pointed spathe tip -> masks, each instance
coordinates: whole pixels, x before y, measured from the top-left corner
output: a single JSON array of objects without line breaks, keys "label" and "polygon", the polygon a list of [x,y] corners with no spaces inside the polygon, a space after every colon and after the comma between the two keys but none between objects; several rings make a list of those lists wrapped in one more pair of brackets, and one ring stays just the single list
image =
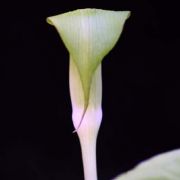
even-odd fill
[{"label": "pointed spathe tip", "polygon": [[47,23],[51,25],[53,25],[53,23],[51,19],[51,17],[47,17],[46,20]]}]

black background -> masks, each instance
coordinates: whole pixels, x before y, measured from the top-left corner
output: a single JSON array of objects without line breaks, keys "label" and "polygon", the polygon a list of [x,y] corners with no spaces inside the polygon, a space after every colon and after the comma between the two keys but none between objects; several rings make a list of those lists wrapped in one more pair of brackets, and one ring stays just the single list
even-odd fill
[{"label": "black background", "polygon": [[46,23],[46,17],[80,8],[100,8],[114,10],[132,10],[132,15],[126,24],[122,35],[116,46],[106,57],[103,61],[103,121],[99,132],[97,148],[98,174],[100,180],[108,180],[120,173],[124,172],[143,160],[159,153],[178,148],[180,144],[179,139],[180,132],[179,127],[179,64],[179,44],[180,36],[178,4],[174,1],[141,0],[103,1],[56,1],[25,1],[21,2],[17,1],[7,2],[0,6],[1,10],[0,41],[1,46],[0,55],[0,87],[1,91],[0,98],[0,180],[22,179],[27,180],[38,180],[83,179],[83,173],[79,142],[76,134],[72,134],[73,128],[71,117],[71,107],[68,82],[69,60],[68,54],[55,29]]}]

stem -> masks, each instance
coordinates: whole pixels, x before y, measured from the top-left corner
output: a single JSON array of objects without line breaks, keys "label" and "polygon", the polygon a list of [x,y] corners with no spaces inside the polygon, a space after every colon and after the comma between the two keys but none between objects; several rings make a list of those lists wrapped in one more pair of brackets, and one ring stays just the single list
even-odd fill
[{"label": "stem", "polygon": [[93,136],[87,133],[83,133],[82,137],[80,134],[79,137],[81,146],[82,156],[84,172],[84,176],[85,180],[97,180],[97,175],[96,158],[96,141],[97,137],[91,137]]},{"label": "stem", "polygon": [[[96,159],[96,146],[98,131],[101,123],[102,115],[102,109],[100,108],[101,107],[97,108],[90,107],[88,108],[83,121],[80,127],[77,131],[78,136],[80,141],[82,156],[83,163],[84,173],[85,180],[97,180],[97,176]],[[79,111],[76,111],[77,114],[82,114],[77,112]]]}]

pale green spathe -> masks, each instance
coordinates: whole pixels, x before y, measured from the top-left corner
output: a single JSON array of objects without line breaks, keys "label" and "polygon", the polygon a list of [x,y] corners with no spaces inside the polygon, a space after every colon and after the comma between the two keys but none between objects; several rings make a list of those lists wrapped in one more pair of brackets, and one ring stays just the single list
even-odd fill
[{"label": "pale green spathe", "polygon": [[161,154],[154,157],[148,160],[141,163],[136,167],[132,170],[128,172],[123,174],[113,180],[180,180],[180,148],[179,150],[175,150],[170,152]]},{"label": "pale green spathe", "polygon": [[98,66],[101,62],[105,55],[107,55],[112,48],[113,48],[121,34],[126,19],[129,17],[130,13],[129,11],[112,11],[97,9],[81,9],[70,12],[54,16],[47,18],[47,22],[55,26],[71,56],[75,63],[79,72],[83,90],[84,94],[84,99],[83,103],[85,109],[87,109],[92,78],[95,71]]}]

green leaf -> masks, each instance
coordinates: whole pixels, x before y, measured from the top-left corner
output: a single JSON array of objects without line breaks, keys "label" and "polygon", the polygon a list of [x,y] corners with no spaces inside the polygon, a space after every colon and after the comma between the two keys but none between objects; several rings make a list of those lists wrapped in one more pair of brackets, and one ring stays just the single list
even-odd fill
[{"label": "green leaf", "polygon": [[62,39],[64,43],[70,54],[72,60],[74,61],[80,75],[84,96],[84,115],[88,105],[89,101],[89,97],[92,79],[94,73],[98,66],[101,62],[105,55],[107,55],[112,48],[113,48],[121,34],[125,21],[130,15],[130,11],[112,11],[97,9],[81,9],[70,12],[50,17],[47,18],[47,22],[52,25],[54,25]]},{"label": "green leaf", "polygon": [[180,180],[180,149],[176,150],[158,155],[148,160],[141,163],[136,167],[132,170],[128,172],[123,174],[113,180]]}]

